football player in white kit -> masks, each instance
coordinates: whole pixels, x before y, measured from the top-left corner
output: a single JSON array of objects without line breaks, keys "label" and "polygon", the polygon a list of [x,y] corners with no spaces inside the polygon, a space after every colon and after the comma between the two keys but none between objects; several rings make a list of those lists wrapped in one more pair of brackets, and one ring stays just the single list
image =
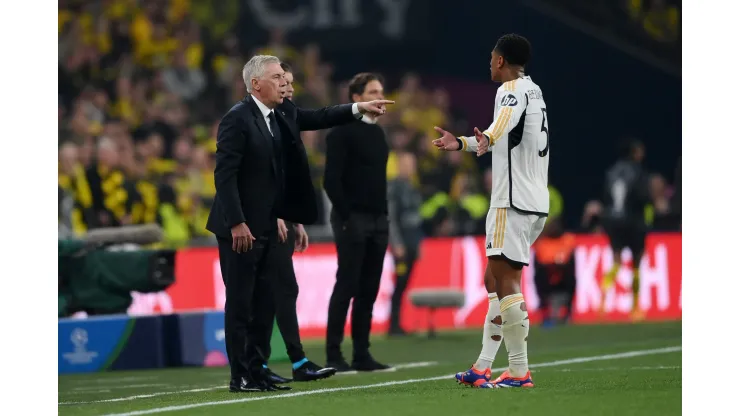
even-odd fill
[{"label": "football player in white kit", "polygon": [[[497,90],[493,123],[482,133],[476,126],[473,136],[456,137],[443,129],[434,127],[443,136],[433,142],[440,150],[477,152],[479,156],[490,150],[492,154],[492,193],[490,210],[487,217],[485,246],[488,262],[484,279],[489,295],[489,306],[484,327],[482,351],[477,361],[469,370],[457,374],[456,379],[462,384],[485,388],[516,387],[535,387],[528,367],[527,344],[529,325],[527,310],[521,290],[522,268],[530,262],[530,248],[543,230],[549,210],[549,194],[547,186],[549,158],[549,138],[547,110],[541,89],[523,71],[531,56],[531,47],[527,39],[515,34],[507,34],[499,39],[491,54],[491,80],[504,83]],[[508,351],[509,367],[501,376],[491,382],[491,366],[503,338]]]}]

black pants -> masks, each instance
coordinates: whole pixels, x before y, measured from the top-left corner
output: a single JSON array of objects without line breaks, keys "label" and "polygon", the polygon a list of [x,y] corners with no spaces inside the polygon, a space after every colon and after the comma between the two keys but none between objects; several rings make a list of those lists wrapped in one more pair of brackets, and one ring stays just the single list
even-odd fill
[{"label": "black pants", "polygon": [[245,253],[233,252],[231,239],[218,238],[218,242],[221,270],[226,290],[225,315],[225,342],[232,378],[245,377],[253,377],[260,372],[265,360],[262,346],[269,345],[270,332],[273,325],[273,298],[266,270],[267,260],[275,242],[273,237],[261,236],[255,241],[252,249]]},{"label": "black pants", "polygon": [[388,220],[386,215],[374,215],[359,213],[352,213],[348,221],[343,222],[332,212],[331,221],[338,253],[338,266],[336,281],[330,301],[328,313],[326,348],[328,362],[342,359],[341,348],[347,314],[351,300],[353,299],[352,322],[353,360],[361,360],[369,356],[369,335],[371,327],[373,306],[379,290],[384,258],[388,243]]},{"label": "black pants", "polygon": [[638,267],[644,252],[646,236],[647,236],[647,228],[642,220],[630,219],[615,219],[605,218],[603,221],[603,226],[608,238],[613,251],[619,253],[625,247],[629,248],[632,254],[634,264]]},{"label": "black pants", "polygon": [[390,330],[401,329],[400,322],[400,311],[404,293],[408,285],[409,281],[411,275],[418,256],[418,247],[415,247],[407,245],[405,254],[403,258],[395,258],[396,268],[396,285],[391,299]]},{"label": "black pants", "polygon": [[[293,265],[292,257],[294,252],[296,232],[293,226],[288,223],[288,239],[283,243],[278,242],[269,260],[270,280],[275,303],[274,316],[285,344],[288,356],[293,363],[300,361],[306,357],[300,339],[296,305],[299,289]],[[269,342],[264,347],[266,357],[269,361],[271,350]],[[271,325],[269,333],[271,338],[273,328]]]}]

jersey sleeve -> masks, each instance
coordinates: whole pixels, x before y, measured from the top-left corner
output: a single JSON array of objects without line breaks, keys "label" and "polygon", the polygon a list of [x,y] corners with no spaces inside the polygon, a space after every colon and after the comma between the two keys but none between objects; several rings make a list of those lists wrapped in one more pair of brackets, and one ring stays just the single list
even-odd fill
[{"label": "jersey sleeve", "polygon": [[461,141],[461,146],[460,151],[477,152],[477,141],[475,136],[460,136],[456,137]]},{"label": "jersey sleeve", "polygon": [[524,94],[515,90],[514,83],[505,83],[499,90],[497,97],[498,110],[490,127],[482,133],[489,139],[489,146],[493,146],[502,137],[510,132],[516,125],[520,119],[526,108],[527,103]]}]

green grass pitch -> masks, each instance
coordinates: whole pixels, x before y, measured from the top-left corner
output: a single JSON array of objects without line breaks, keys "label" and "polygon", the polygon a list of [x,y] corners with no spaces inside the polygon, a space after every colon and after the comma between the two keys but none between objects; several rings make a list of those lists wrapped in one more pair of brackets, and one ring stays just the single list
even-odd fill
[{"label": "green grass pitch", "polygon": [[[401,339],[373,338],[371,350],[378,360],[403,366],[394,372],[335,376],[326,380],[308,383],[291,383],[293,391],[276,393],[236,394],[227,392],[228,368],[192,368],[59,376],[59,415],[165,414],[180,415],[313,415],[322,416],[405,415],[506,414],[535,415],[676,415],[681,413],[681,322],[628,325],[573,326],[544,330],[532,327],[529,337],[529,359],[536,388],[527,390],[474,389],[457,385],[453,376],[455,372],[465,370],[478,358],[481,336],[479,330],[440,333],[437,339],[429,340],[421,334]],[[323,365],[323,345],[309,342],[306,347],[309,358]],[[506,349],[502,346],[494,364],[495,369],[506,366]],[[281,363],[271,366],[279,374],[290,376],[289,364]],[[349,357],[351,345],[345,345],[345,352]]]}]

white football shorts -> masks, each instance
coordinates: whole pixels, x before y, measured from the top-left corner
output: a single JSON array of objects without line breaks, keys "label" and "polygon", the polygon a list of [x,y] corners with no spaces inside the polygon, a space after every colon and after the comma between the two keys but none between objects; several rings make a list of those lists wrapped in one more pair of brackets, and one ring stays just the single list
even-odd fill
[{"label": "white football shorts", "polygon": [[486,221],[486,238],[485,242],[486,256],[502,255],[509,260],[529,266],[531,247],[543,230],[547,218],[535,215],[519,213],[511,208],[490,208]]}]

